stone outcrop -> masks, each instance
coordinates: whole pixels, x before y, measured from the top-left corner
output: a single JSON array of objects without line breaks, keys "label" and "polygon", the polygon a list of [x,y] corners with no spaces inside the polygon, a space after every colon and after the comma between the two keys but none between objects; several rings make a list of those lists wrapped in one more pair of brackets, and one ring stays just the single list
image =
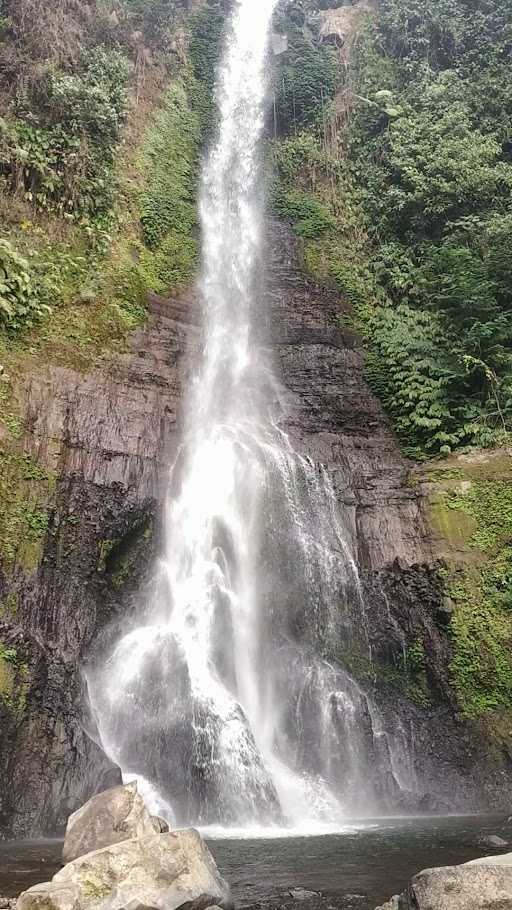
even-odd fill
[{"label": "stone outcrop", "polygon": [[229,910],[232,906],[229,886],[221,877],[209,850],[197,831],[190,829],[126,840],[87,854],[68,864],[54,876],[51,882],[35,886],[22,894],[17,901],[17,910],[140,910],[178,910],[181,906],[191,910],[202,910],[213,905]]},{"label": "stone outcrop", "polygon": [[82,807],[70,816],[68,820],[63,850],[64,863],[69,863],[86,854],[129,839],[146,837],[159,832],[159,826],[155,825],[137,789],[137,784],[134,782],[125,786],[121,786],[102,792],[91,799]]},{"label": "stone outcrop", "polygon": [[512,853],[504,856],[488,857],[464,865],[426,870],[415,876],[406,892],[395,898],[376,910],[512,910]]},{"label": "stone outcrop", "polygon": [[[95,793],[120,783],[119,771],[102,753],[92,717],[88,719],[80,667],[102,649],[106,629],[125,623],[145,593],[154,557],[160,548],[159,516],[170,465],[176,453],[189,358],[200,342],[196,303],[186,296],[177,301],[151,297],[148,324],[134,335],[130,352],[113,356],[89,374],[49,365],[24,381],[17,392],[25,415],[23,449],[50,472],[55,481],[44,546],[35,570],[16,564],[11,574],[0,574],[0,603],[16,598],[16,612],[0,611],[0,641],[17,652],[18,698],[0,699],[0,833],[26,837],[63,831],[68,817]],[[302,274],[299,244],[285,227],[274,224],[269,249],[268,319],[262,319],[260,344],[272,352],[278,374],[281,423],[301,453],[326,466],[342,510],[347,542],[358,561],[366,606],[366,628],[375,666],[367,668],[368,652],[344,655],[351,673],[361,670],[361,685],[372,687],[385,724],[398,738],[397,766],[406,809],[487,808],[506,805],[512,771],[512,761],[503,750],[491,749],[472,724],[460,720],[449,679],[450,643],[443,617],[443,588],[437,565],[439,550],[429,528],[423,485],[411,484],[411,465],[402,457],[386,416],[364,380],[364,357],[353,334],[341,327],[339,296],[319,286]],[[407,680],[376,673],[379,667],[396,667],[409,643],[419,639],[426,643],[422,673],[428,685],[428,699],[418,683],[411,694]],[[375,748],[387,748],[384,733]]]}]

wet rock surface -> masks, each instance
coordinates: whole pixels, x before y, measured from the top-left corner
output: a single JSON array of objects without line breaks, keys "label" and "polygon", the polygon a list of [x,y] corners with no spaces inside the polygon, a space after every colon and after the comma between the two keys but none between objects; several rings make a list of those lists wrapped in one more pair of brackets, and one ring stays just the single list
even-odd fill
[{"label": "wet rock surface", "polygon": [[[17,565],[10,574],[0,574],[0,601],[16,596],[16,615],[0,614],[0,640],[17,651],[20,672],[20,697],[15,709],[0,699],[0,832],[5,836],[33,836],[63,832],[68,816],[95,793],[120,783],[119,772],[96,744],[97,734],[88,713],[80,667],[101,652],[105,629],[123,625],[146,592],[161,537],[159,508],[179,439],[181,406],[190,356],[200,343],[196,301],[186,296],[177,301],[151,297],[148,325],[135,334],[131,350],[88,374],[50,366],[30,378],[18,394],[25,407],[24,450],[47,468],[55,483],[42,559],[33,573]],[[373,687],[387,728],[397,734],[404,759],[395,781],[374,781],[374,790],[393,795],[393,806],[383,798],[383,808],[435,812],[448,808],[477,809],[508,804],[512,757],[490,749],[472,726],[460,721],[449,683],[449,640],[442,620],[443,596],[434,547],[422,506],[422,492],[409,484],[410,465],[401,455],[383,410],[365,384],[363,356],[354,337],[341,326],[339,298],[302,275],[298,243],[283,226],[272,225],[269,247],[270,282],[266,293],[271,315],[260,326],[262,347],[272,351],[278,368],[281,423],[300,453],[327,468],[342,511],[346,538],[360,568],[366,615],[360,616],[360,641],[341,644],[333,659],[343,659],[365,686]],[[415,636],[426,640],[425,669],[431,695],[427,705],[389,688],[370,666],[368,643],[375,664],[392,665]],[[374,749],[388,749],[385,735],[377,735]]]},{"label": "wet rock surface", "polygon": [[120,783],[120,774],[83,728],[95,735],[94,725],[87,717],[80,667],[88,652],[101,647],[101,630],[118,618],[126,617],[145,582],[158,544],[158,505],[163,495],[170,462],[176,452],[176,433],[187,350],[197,342],[195,306],[189,300],[165,302],[152,297],[148,325],[136,333],[130,352],[112,358],[89,375],[51,366],[31,376],[17,393],[25,408],[24,450],[52,473],[55,487],[42,558],[36,571],[30,573],[17,564],[9,575],[0,572],[0,601],[16,598],[16,613],[0,612],[0,639],[6,647],[15,649],[23,672],[22,689],[16,710],[0,698],[0,835],[21,837],[63,832],[68,816],[93,794]]},{"label": "wet rock surface", "polygon": [[503,856],[488,857],[462,865],[426,870],[415,876],[406,892],[394,898],[376,910],[512,910],[512,854]]},{"label": "wet rock surface", "polygon": [[150,836],[156,832],[160,833],[137,790],[136,782],[123,786],[116,787],[101,793],[94,797],[72,815],[68,820],[63,850],[63,861],[68,863],[92,851],[130,839]]},{"label": "wet rock surface", "polygon": [[232,904],[229,887],[221,877],[210,853],[198,832],[190,829],[127,840],[89,853],[69,863],[47,883],[37,885],[20,895],[17,902],[17,910],[84,910],[89,907],[102,908],[110,910],[132,910],[145,907],[157,910],[175,910],[183,906],[200,910],[214,905],[230,910]]}]

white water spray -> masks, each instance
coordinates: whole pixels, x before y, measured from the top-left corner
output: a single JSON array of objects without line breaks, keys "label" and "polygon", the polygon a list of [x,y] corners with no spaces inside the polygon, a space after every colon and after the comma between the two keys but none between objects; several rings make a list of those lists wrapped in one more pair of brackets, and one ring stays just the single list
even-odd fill
[{"label": "white water spray", "polygon": [[335,496],[326,471],[296,453],[271,414],[275,395],[272,371],[254,337],[263,301],[263,213],[260,150],[265,115],[267,42],[275,0],[240,0],[235,7],[217,90],[220,124],[217,141],[204,167],[200,205],[203,239],[202,296],[205,320],[205,347],[189,396],[182,448],[172,469],[166,512],[166,545],[152,601],[116,645],[103,666],[88,676],[89,695],[103,746],[127,777],[137,777],[155,809],[177,822],[244,828],[265,825],[339,825],[347,812],[369,808],[375,796],[372,781],[372,719],[365,694],[334,661],[335,643],[345,639],[351,629],[350,611],[362,611],[356,563],[348,547]]}]

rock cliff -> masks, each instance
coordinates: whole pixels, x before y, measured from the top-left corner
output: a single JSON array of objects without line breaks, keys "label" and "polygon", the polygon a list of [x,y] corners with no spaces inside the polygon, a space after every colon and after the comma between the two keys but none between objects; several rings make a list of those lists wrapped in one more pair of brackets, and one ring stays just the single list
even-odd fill
[{"label": "rock cliff", "polygon": [[[118,780],[118,773],[93,741],[94,729],[87,712],[80,667],[100,647],[102,630],[114,622],[128,622],[133,605],[143,592],[159,542],[159,513],[169,468],[179,439],[180,407],[190,356],[200,343],[199,321],[193,297],[187,295],[175,301],[151,297],[148,324],[136,333],[129,352],[113,356],[88,374],[50,365],[29,375],[16,389],[25,421],[19,449],[25,459],[53,479],[47,490],[47,524],[41,545],[30,566],[18,553],[0,577],[0,730],[0,830],[6,835],[31,836],[62,831],[68,815],[95,792]],[[443,614],[443,586],[435,543],[428,525],[424,488],[411,482],[411,466],[402,458],[385,415],[365,384],[362,354],[355,339],[340,326],[338,296],[308,279],[301,270],[299,245],[287,230],[276,223],[271,229],[271,276],[267,293],[271,307],[270,338],[280,378],[284,426],[301,452],[328,467],[360,569],[365,594],[370,652],[340,648],[340,657],[377,699],[386,725],[399,733],[409,767],[407,787],[415,791],[414,808],[483,808],[503,803],[512,763],[509,752],[484,748],[480,731],[459,716],[449,679],[450,646]],[[421,639],[423,650],[419,656],[413,645]],[[400,664],[404,653],[411,666]]]}]

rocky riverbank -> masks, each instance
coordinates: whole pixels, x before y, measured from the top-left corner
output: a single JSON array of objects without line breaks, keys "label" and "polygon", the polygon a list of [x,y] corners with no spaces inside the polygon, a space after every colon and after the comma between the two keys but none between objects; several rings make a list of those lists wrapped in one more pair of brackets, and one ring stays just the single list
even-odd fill
[{"label": "rocky riverbank", "polygon": [[[437,822],[432,828],[407,826],[400,838],[395,835],[396,825],[381,828],[385,836],[375,834],[372,827],[335,837],[255,842],[233,862],[233,841],[211,842],[211,850],[194,829],[170,831],[165,821],[150,814],[134,783],[100,793],[69,817],[62,857],[65,864],[59,869],[58,844],[51,862],[51,881],[30,887],[17,898],[0,899],[0,910],[135,910],[191,910],[204,910],[215,905],[230,910],[235,902],[246,910],[377,910],[412,910],[512,910],[512,854],[471,859],[480,852],[510,849],[509,822],[504,820],[493,829],[489,820],[467,825]],[[402,894],[381,905],[387,891],[399,890],[412,874],[411,883]],[[349,842],[359,843],[362,838],[370,838],[365,850],[354,853]],[[444,860],[451,864],[412,875],[416,869],[440,865]],[[289,855],[284,865],[278,860],[276,849]],[[419,849],[408,855],[408,844],[416,840]],[[233,893],[216,865],[233,882]],[[260,883],[256,892],[249,878]],[[299,854],[292,845],[302,842]],[[326,851],[332,853],[326,864]],[[437,832],[433,841],[429,831]]]}]

